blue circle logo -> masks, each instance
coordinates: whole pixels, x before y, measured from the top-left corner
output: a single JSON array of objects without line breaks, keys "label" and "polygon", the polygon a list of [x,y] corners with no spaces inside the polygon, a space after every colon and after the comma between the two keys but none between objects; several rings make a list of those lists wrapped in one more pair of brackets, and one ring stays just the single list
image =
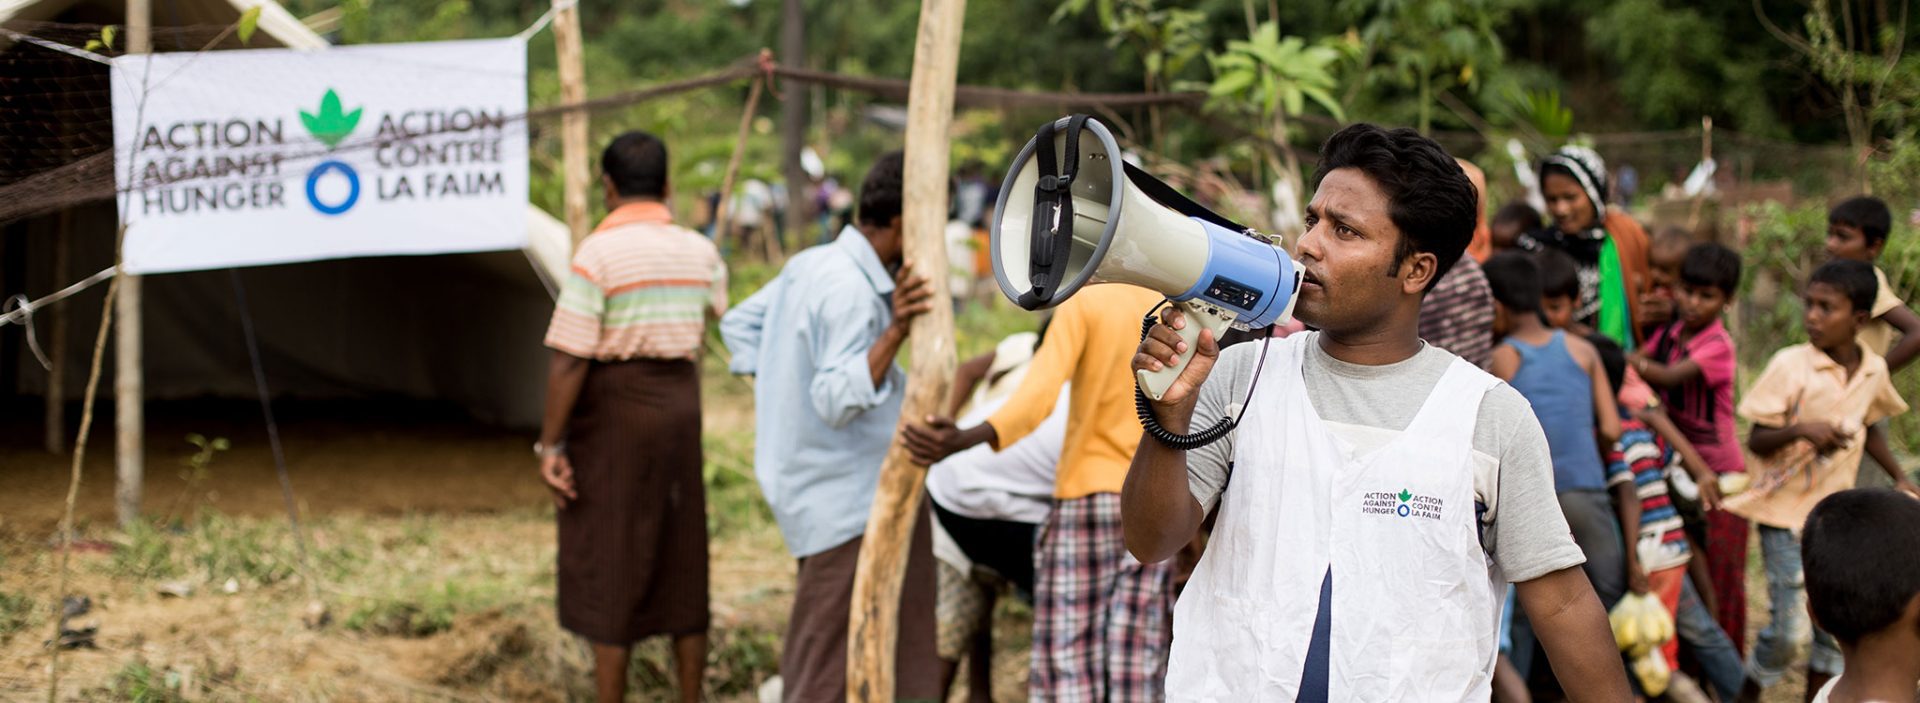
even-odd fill
[{"label": "blue circle logo", "polygon": [[[305,185],[305,193],[311,205],[318,211],[327,215],[337,215],[345,212],[354,206],[360,194],[360,181],[355,170],[348,164],[334,159],[319,164],[308,174]],[[318,195],[317,186],[320,178],[328,172],[337,170],[346,177],[350,188],[344,200],[334,205],[323,204]]]},{"label": "blue circle logo", "polygon": [[1410,508],[1407,504],[1403,503],[1397,507],[1397,514],[1401,517],[1408,517],[1410,514]]}]

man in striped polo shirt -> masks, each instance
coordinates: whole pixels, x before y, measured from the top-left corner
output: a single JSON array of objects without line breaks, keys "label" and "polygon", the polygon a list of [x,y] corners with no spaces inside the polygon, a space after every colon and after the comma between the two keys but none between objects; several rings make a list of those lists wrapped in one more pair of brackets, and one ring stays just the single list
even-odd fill
[{"label": "man in striped polo shirt", "polygon": [[553,350],[542,435],[536,446],[542,476],[558,507],[558,606],[561,625],[593,642],[597,691],[601,701],[622,701],[631,646],[649,635],[672,636],[681,701],[700,701],[709,620],[708,561],[697,359],[706,323],[726,312],[727,272],[715,245],[702,235],[674,224],[668,206],[667,150],[662,140],[642,132],[629,132],[614,139],[602,154],[603,181],[608,215],[578,247],[544,344]]}]

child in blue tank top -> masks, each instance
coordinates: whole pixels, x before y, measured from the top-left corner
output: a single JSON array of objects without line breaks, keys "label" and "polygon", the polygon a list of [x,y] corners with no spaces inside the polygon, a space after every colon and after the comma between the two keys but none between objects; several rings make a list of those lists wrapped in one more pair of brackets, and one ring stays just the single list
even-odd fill
[{"label": "child in blue tank top", "polygon": [[[1528,254],[1509,252],[1494,256],[1484,266],[1496,304],[1494,334],[1501,341],[1494,349],[1490,372],[1506,381],[1528,399],[1547,437],[1552,456],[1556,494],[1577,543],[1586,556],[1584,569],[1603,605],[1609,609],[1625,594],[1624,545],[1607,488],[1601,447],[1611,447],[1621,434],[1620,420],[1599,355],[1588,341],[1547,326],[1541,304],[1543,286],[1539,263]],[[1513,622],[1514,662],[1525,675],[1534,641],[1530,625],[1522,616]]]}]

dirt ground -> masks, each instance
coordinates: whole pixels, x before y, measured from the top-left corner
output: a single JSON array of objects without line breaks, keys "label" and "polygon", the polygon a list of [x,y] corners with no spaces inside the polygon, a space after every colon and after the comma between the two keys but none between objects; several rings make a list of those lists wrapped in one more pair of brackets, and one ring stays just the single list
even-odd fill
[{"label": "dirt ground", "polygon": [[[553,528],[550,504],[533,474],[529,433],[478,427],[436,410],[403,404],[281,404],[288,468],[308,536],[306,568],[287,530],[281,494],[255,404],[185,403],[150,407],[145,510],[168,527],[127,533],[113,527],[111,421],[97,425],[78,505],[81,545],[73,555],[70,592],[90,596],[94,608],[77,622],[100,627],[93,647],[63,654],[63,700],[380,700],[576,700],[587,695],[589,661],[579,642],[560,630],[553,616]],[[708,378],[707,420],[713,563],[714,643],[707,686],[713,700],[744,701],[776,670],[794,568],[750,478],[751,415],[739,381]],[[40,452],[38,421],[10,416],[0,426],[0,700],[45,700],[58,561],[52,544],[66,487],[67,460]],[[1023,701],[1029,612],[1004,606],[997,619],[996,701]],[[640,647],[632,675],[639,700],[666,700],[671,672],[664,642]],[[216,457],[205,481],[190,490],[183,475],[188,433],[229,438],[234,448]],[[1768,619],[1755,554],[1756,578],[1749,585],[1755,631]],[[1794,674],[1767,701],[1800,701],[1800,675]],[[194,591],[185,597],[164,596],[160,589],[184,583]],[[318,607],[330,621],[317,629],[303,623]]]}]

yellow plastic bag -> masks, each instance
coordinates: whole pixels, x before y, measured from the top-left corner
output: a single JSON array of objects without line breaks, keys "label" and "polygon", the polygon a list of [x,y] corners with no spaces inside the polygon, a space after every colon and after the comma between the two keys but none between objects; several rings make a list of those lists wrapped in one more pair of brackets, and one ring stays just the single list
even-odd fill
[{"label": "yellow plastic bag", "polygon": [[1634,657],[1640,657],[1657,648],[1672,638],[1676,632],[1673,619],[1659,600],[1653,596],[1630,593],[1620,600],[1609,614],[1609,621],[1613,634],[1620,649]]},{"label": "yellow plastic bag", "polygon": [[1642,655],[1633,660],[1631,668],[1641,684],[1643,690],[1649,698],[1661,696],[1667,689],[1671,681],[1671,672],[1665,657],[1656,650]]}]

